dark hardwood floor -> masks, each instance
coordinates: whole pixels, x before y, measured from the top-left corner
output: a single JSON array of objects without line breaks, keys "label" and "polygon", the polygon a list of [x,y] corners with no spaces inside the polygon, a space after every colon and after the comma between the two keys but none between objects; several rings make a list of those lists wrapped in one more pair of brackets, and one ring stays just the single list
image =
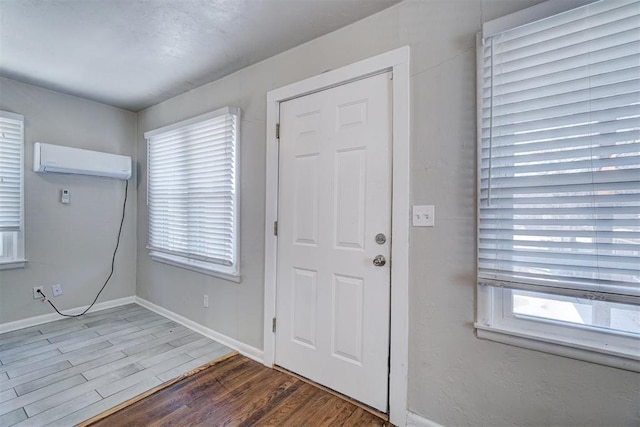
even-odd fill
[{"label": "dark hardwood floor", "polygon": [[236,355],[186,378],[92,424],[90,426],[198,426],[390,426],[387,422],[365,410],[328,392],[285,373],[270,369],[243,356]]}]

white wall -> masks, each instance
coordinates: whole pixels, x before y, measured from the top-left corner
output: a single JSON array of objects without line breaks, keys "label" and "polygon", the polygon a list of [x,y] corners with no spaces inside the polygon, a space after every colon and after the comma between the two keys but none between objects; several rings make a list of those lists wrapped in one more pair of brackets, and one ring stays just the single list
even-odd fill
[{"label": "white wall", "polygon": [[[90,304],[108,275],[120,220],[124,193],[124,181],[75,175],[37,174],[32,171],[33,143],[37,141],[135,156],[136,114],[94,102],[2,78],[0,82],[0,109],[25,115],[25,220],[27,265],[24,269],[0,270],[0,324],[53,312],[51,307],[32,298],[32,286],[43,286],[50,297],[52,284],[62,284],[64,294],[51,300],[61,310]],[[135,226],[136,196],[135,179],[130,182],[130,195],[119,253],[116,260],[116,272],[97,302],[135,295]],[[61,188],[68,188],[71,193],[71,203],[63,206],[59,201]]]},{"label": "white wall", "polygon": [[[142,132],[227,105],[243,108],[242,135],[242,284],[232,283],[150,261],[146,249],[147,233],[144,172],[138,196],[138,247],[137,294],[142,297],[247,344],[262,348],[265,143],[265,117],[266,91],[405,45],[411,46],[412,141],[411,174],[412,203],[436,205],[436,227],[411,229],[409,409],[443,425],[535,426],[540,425],[635,425],[639,419],[640,376],[634,373],[481,340],[474,337],[475,238],[475,36],[484,21],[536,4],[539,0],[409,0],[376,15],[148,109],[138,115],[138,156],[144,170],[146,144]],[[209,294],[210,308],[202,308],[202,294]]]}]

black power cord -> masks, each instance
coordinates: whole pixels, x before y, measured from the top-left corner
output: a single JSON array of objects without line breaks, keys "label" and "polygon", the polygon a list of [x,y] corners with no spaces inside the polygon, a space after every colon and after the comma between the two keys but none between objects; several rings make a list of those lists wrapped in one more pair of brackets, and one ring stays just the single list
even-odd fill
[{"label": "black power cord", "polygon": [[43,296],[44,300],[46,300],[60,316],[67,317],[80,317],[87,313],[94,305],[101,294],[114,273],[115,259],[118,249],[120,242],[121,235],[123,227],[125,216],[126,205],[128,196],[128,187],[129,183],[128,180],[125,180],[125,195],[123,204],[122,215],[119,228],[115,250],[114,250],[111,262],[111,270],[109,275],[104,283],[102,287],[89,307],[79,314],[73,315],[65,314],[60,312],[55,306],[46,296],[39,288],[37,292]]}]

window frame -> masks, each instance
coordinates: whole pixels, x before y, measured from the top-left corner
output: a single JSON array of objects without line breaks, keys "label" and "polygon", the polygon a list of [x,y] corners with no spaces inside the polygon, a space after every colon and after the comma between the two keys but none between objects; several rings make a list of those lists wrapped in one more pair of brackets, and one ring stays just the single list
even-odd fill
[{"label": "window frame", "polygon": [[[516,288],[509,288],[509,283],[496,283],[488,285],[478,278],[476,290],[476,321],[474,325],[477,337],[515,346],[633,371],[640,372],[640,346],[638,342],[638,335],[624,332],[614,333],[599,328],[513,314],[512,293]],[[563,2],[552,0],[484,24],[482,33],[477,34],[477,88],[477,178],[477,227],[480,225],[480,188],[482,176],[482,148],[483,38],[502,31],[522,25],[592,3],[597,0],[567,0]],[[530,286],[531,290],[544,293],[551,298],[564,295],[584,297],[586,292],[561,289],[553,292],[546,292],[549,288]],[[622,296],[618,302],[639,308],[638,298]],[[476,245],[477,261],[480,254],[480,234],[478,227]],[[527,289],[526,285],[517,289]]]},{"label": "window frame", "polygon": [[6,231],[0,232],[0,237],[2,244],[0,254],[0,270],[24,268],[27,262],[25,254],[25,197],[24,193],[25,185],[25,123],[24,116],[20,114],[0,110],[0,117],[21,122],[22,126],[22,136],[20,159],[20,204],[21,208],[20,219],[20,229],[17,231]]},{"label": "window frame", "polygon": [[[151,149],[150,138],[194,125],[226,115],[234,115],[236,119],[236,128],[234,144],[234,171],[235,191],[233,195],[234,214],[233,220],[232,265],[228,266],[216,263],[180,255],[157,251],[148,243],[146,247],[149,251],[149,256],[155,261],[234,282],[241,282],[240,259],[240,216],[241,184],[240,180],[241,174],[240,163],[241,131],[241,109],[236,107],[225,107],[198,116],[146,132],[144,135],[147,142],[147,209],[149,205],[149,179],[150,173],[149,153]],[[148,221],[148,239],[150,235],[149,230],[152,222]],[[150,213],[148,208],[147,217],[149,218]]]},{"label": "window frame", "polygon": [[477,318],[475,325],[477,337],[483,339],[568,357],[637,372],[640,372],[640,351],[638,347],[638,339],[630,334],[613,334],[590,327],[582,327],[563,322],[548,320],[537,320],[521,318],[512,314],[511,305],[511,289],[505,288],[479,285],[477,289]]}]

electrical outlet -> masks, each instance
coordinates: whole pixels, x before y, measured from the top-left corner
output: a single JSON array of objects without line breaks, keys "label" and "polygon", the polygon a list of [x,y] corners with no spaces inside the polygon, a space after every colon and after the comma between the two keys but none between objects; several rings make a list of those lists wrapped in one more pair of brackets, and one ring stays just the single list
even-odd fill
[{"label": "electrical outlet", "polygon": [[36,286],[38,287],[33,287],[33,299],[40,299],[44,297],[38,293],[38,290],[43,291],[43,286]]},{"label": "electrical outlet", "polygon": [[52,294],[55,297],[62,295],[63,293],[61,284],[56,284],[51,286]]},{"label": "electrical outlet", "polygon": [[203,306],[206,308],[210,307],[209,306],[209,299],[207,294],[204,294],[203,297]]}]

